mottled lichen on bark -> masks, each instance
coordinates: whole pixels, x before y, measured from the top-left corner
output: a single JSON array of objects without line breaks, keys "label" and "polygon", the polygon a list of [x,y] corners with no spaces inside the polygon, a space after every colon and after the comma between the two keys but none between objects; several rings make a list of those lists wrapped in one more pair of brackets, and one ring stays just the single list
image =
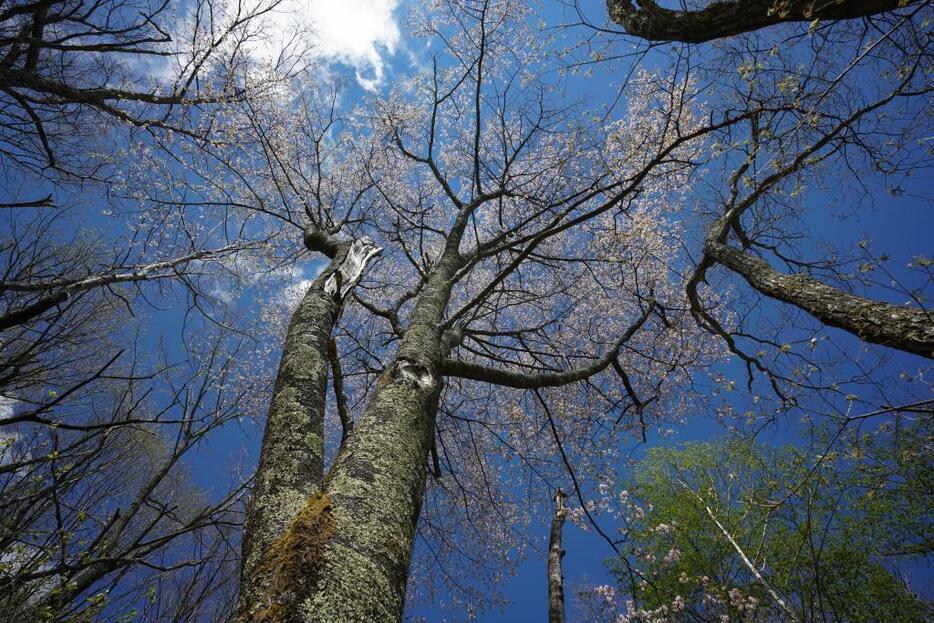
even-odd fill
[{"label": "mottled lichen on bark", "polygon": [[562,544],[563,540],[562,533],[567,511],[563,504],[565,496],[562,490],[558,489],[555,495],[555,501],[556,507],[552,520],[549,541],[549,548],[547,568],[548,584],[548,601],[549,623],[564,623],[565,619],[563,575],[562,570],[562,559],[565,554]]},{"label": "mottled lichen on bark", "polygon": [[738,274],[748,283],[761,293],[804,310],[825,324],[848,331],[863,340],[895,348],[934,359],[934,322],[929,311],[914,307],[892,304],[865,298],[828,285],[809,275],[801,274],[788,275],[772,268],[767,262],[749,253],[714,240],[708,240],[704,251],[709,257]]},{"label": "mottled lichen on bark", "polygon": [[[457,269],[463,264],[454,239],[434,267],[419,296],[394,361],[387,367],[364,411],[320,485],[321,494],[329,500],[327,537],[309,558],[315,566],[308,570],[314,581],[292,584],[286,597],[267,598],[270,586],[260,568],[268,559],[260,553],[258,564],[250,569],[244,561],[245,579],[251,585],[241,588],[239,616],[250,612],[288,622],[345,622],[398,621],[402,618],[406,585],[416,526],[425,489],[434,418],[441,390],[440,367],[448,348],[442,338],[442,319]],[[338,281],[335,269],[323,273],[315,283],[332,284],[331,292],[320,292],[338,307],[345,296],[344,285],[356,283],[360,275],[351,269]],[[317,334],[302,336],[306,346],[313,343],[311,355],[327,361],[327,339],[317,346]],[[274,438],[277,428],[269,423],[262,456],[275,458],[282,449],[267,447],[271,432]],[[375,254],[370,246],[363,246],[356,255],[364,263]],[[268,539],[271,534],[266,526],[253,522],[252,532]],[[349,246],[337,250],[332,267],[348,252]],[[323,395],[326,382],[315,385]],[[252,538],[249,526],[246,538]]]},{"label": "mottled lichen on bark", "polygon": [[301,608],[305,621],[395,621],[401,617],[415,528],[425,484],[430,437],[426,422],[437,386],[426,388],[388,370],[358,424],[325,480],[325,486],[332,501],[336,530],[325,551],[326,570],[317,588],[304,602]]},{"label": "mottled lichen on bark", "polygon": [[247,519],[248,528],[244,542],[242,591],[246,597],[251,591],[253,570],[270,543],[281,533],[310,496],[316,492],[323,474],[324,459],[323,422],[329,364],[326,348],[337,313],[337,303],[321,289],[321,280],[316,280],[311,286],[294,314],[287,333],[266,425],[260,462]]},{"label": "mottled lichen on bark", "polygon": [[[324,467],[324,419],[328,378],[331,362],[327,348],[344,299],[360,278],[367,264],[381,250],[366,236],[355,242],[333,240],[314,230],[306,238],[306,245],[331,257],[332,261],[311,285],[292,316],[287,333],[266,424],[253,493],[248,509],[244,537],[238,617],[253,612],[265,593],[260,566],[268,559],[269,550],[320,493]],[[340,281],[340,286],[329,293],[327,285]],[[293,605],[287,609],[291,618],[295,610]]]},{"label": "mottled lichen on bark", "polygon": [[331,515],[331,504],[327,493],[311,495],[291,521],[288,527],[263,554],[254,572],[255,598],[249,609],[234,620],[238,623],[298,622],[303,620],[296,613],[295,602],[313,591],[319,580],[325,548],[333,534],[335,523]]},{"label": "mottled lichen on bark", "polygon": [[335,531],[325,551],[325,569],[315,591],[302,604],[301,610],[304,621],[399,621],[402,617],[406,584],[417,522],[425,488],[434,414],[441,389],[438,371],[442,357],[440,319],[450,290],[447,279],[437,275],[421,298],[394,362],[388,366],[355,429],[325,479],[324,486],[332,500]]}]

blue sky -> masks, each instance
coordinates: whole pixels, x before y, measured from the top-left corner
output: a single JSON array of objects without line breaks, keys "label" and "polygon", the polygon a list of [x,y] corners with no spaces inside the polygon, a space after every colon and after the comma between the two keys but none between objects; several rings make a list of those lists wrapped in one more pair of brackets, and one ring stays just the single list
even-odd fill
[{"label": "blue sky", "polygon": [[[319,24],[318,32],[327,42],[320,51],[335,73],[348,72],[356,78],[356,86],[347,93],[344,102],[349,107],[369,92],[385,92],[397,80],[419,70],[426,63],[431,43],[408,36],[409,3],[391,1],[375,11],[373,2],[352,3],[335,0],[312,9],[307,18]],[[893,197],[882,191],[857,210],[838,209],[814,209],[807,212],[808,226],[830,238],[850,244],[871,237],[874,247],[892,252],[902,265],[916,253],[934,255],[934,210],[929,199],[924,199],[930,179],[925,176],[909,181],[903,197]],[[529,550],[528,558],[519,568],[519,574],[506,585],[504,592],[511,603],[502,611],[483,612],[477,620],[496,622],[540,622],[546,619],[545,553],[547,546],[547,525],[540,522],[529,527],[530,538],[539,545],[538,550]],[[565,529],[565,573],[569,595],[576,585],[613,583],[602,562],[612,553],[606,543],[592,531],[584,532],[568,522]],[[615,85],[625,64],[595,65],[591,76],[568,77],[565,82],[568,98],[586,94],[598,102],[612,102],[616,95]],[[706,439],[727,433],[709,414],[696,413],[674,437],[662,438],[651,434],[647,448],[657,443],[667,444]],[[249,425],[245,439],[240,431],[231,430],[227,439],[216,438],[203,457],[224,456],[223,447],[236,448],[255,458],[259,443],[259,431]],[[771,444],[800,441],[798,430],[786,422],[767,429],[760,439]],[[428,605],[410,614],[424,617],[429,621],[462,620],[462,615]],[[894,352],[887,368],[891,374],[920,366],[923,360]],[[567,17],[551,2],[538,17],[552,25]],[[931,578],[929,565],[921,564],[910,569],[923,584]],[[719,371],[733,378],[742,378],[742,366],[726,363]],[[855,339],[836,331],[829,331],[833,338],[855,349],[860,347]],[[830,201],[830,196],[814,191],[810,200],[817,205]],[[573,41],[581,31],[554,32]],[[590,18],[602,19],[602,10],[591,10]],[[763,314],[773,314],[778,305],[772,303]],[[616,529],[610,522],[602,525],[608,531]],[[223,462],[214,466],[223,472]]]},{"label": "blue sky", "polygon": [[[406,23],[411,6],[404,0],[355,0],[319,0],[310,4],[301,0],[288,0],[283,11],[270,23],[272,33],[286,33],[292,28],[308,28],[315,33],[319,54],[333,72],[352,75],[355,84],[344,97],[345,106],[353,106],[370,92],[385,92],[397,80],[424,66],[428,52],[426,41],[410,37]],[[929,175],[908,181],[903,197],[893,197],[881,191],[868,205],[854,211],[813,209],[807,212],[807,226],[849,244],[871,237],[874,246],[892,253],[903,266],[914,254],[934,255],[934,209],[928,196]],[[545,552],[548,526],[541,522],[529,527],[530,538],[540,545],[519,568],[519,574],[506,585],[505,592],[511,603],[503,612],[485,612],[478,617],[479,621],[538,622],[546,620]],[[222,430],[190,460],[195,481],[209,489],[229,476],[232,457],[244,456],[247,464],[256,460],[262,431],[251,423]],[[583,532],[568,522],[565,529],[565,572],[568,591],[586,580],[590,584],[612,583],[602,563],[611,553],[607,545],[593,531]],[[566,79],[565,85],[569,98],[585,93],[600,102],[613,102],[620,65],[596,65],[593,76]],[[649,445],[703,439],[726,433],[709,414],[696,413],[674,438],[661,439],[650,430]],[[923,364],[921,359],[894,352],[885,370],[894,377],[903,369],[913,370]],[[774,443],[799,440],[795,427],[785,424],[768,429],[763,439]],[[430,621],[462,620],[461,615],[428,606],[412,614],[423,615]],[[549,3],[540,16],[546,23],[557,24],[564,16],[554,3]],[[153,312],[162,329],[178,322],[180,311]],[[732,377],[740,377],[742,370],[736,364],[724,364],[721,372]],[[855,349],[859,347],[854,339],[831,330],[833,337]],[[912,570],[924,581],[932,577],[927,565]],[[312,277],[317,265],[310,261],[303,265],[303,277]],[[102,219],[93,219],[84,225],[104,229],[110,225]],[[829,198],[815,191],[810,199],[818,205]],[[602,19],[602,9],[591,11],[591,18]],[[558,33],[573,38],[581,31]],[[615,527],[611,524],[603,524],[608,531]]]},{"label": "blue sky", "polygon": [[[381,12],[377,17],[364,3],[341,2],[340,16],[328,15],[326,19],[339,30],[325,34],[330,43],[324,54],[333,64],[334,71],[349,71],[357,77],[357,91],[351,90],[346,99],[348,106],[368,91],[380,92],[390,88],[395,80],[418,70],[426,60],[430,43],[408,37],[406,23],[410,6],[404,2],[398,4],[392,13]],[[903,197],[893,197],[882,191],[856,210],[848,210],[845,206],[832,209],[812,209],[807,214],[807,226],[829,238],[850,245],[866,238],[871,238],[873,247],[893,253],[896,265],[903,265],[915,254],[934,255],[934,210],[929,197],[925,198],[930,177],[923,175],[907,182]],[[499,622],[539,622],[546,619],[545,553],[547,548],[547,525],[541,522],[531,525],[529,537],[540,546],[530,551],[517,576],[507,584],[504,591],[511,604],[502,612],[493,611],[482,613],[477,620]],[[565,550],[564,566],[569,596],[575,585],[613,583],[602,562],[612,553],[606,543],[592,531],[584,532],[568,522],[565,529]],[[599,102],[612,102],[616,94],[614,85],[625,65],[595,65],[592,76],[567,78],[565,85],[569,97],[586,94]],[[696,413],[675,437],[662,439],[650,434],[648,446],[706,439],[727,433],[714,419],[703,413]],[[785,423],[768,428],[760,438],[768,444],[801,441],[799,433],[790,423]],[[894,352],[886,368],[893,376],[903,369],[911,370],[923,364],[921,359]],[[424,616],[428,621],[461,620],[461,615],[427,605],[410,614]],[[568,17],[553,2],[537,16],[549,25]],[[922,563],[910,567],[911,575],[923,584],[931,579],[930,566]],[[854,349],[859,349],[858,341],[831,329],[832,338]],[[741,365],[723,364],[720,371],[733,378],[742,378]],[[829,195],[814,191],[810,199],[813,204],[831,203]],[[588,17],[596,20],[604,19],[601,6],[590,10]],[[585,33],[578,31],[551,33],[572,39]],[[366,24],[362,29],[343,30],[340,26],[354,23]],[[767,316],[775,311],[777,304],[772,303],[763,313]],[[259,443],[253,432],[254,444],[251,455]],[[609,531],[616,527],[605,523],[603,527]]]}]

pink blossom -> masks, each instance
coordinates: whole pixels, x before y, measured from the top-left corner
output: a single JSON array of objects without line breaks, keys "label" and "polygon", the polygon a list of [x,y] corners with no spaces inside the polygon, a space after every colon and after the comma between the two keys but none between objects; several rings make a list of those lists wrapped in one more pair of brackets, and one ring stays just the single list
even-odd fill
[{"label": "pink blossom", "polygon": [[614,587],[607,585],[602,585],[594,588],[593,590],[596,594],[601,596],[608,602],[612,602],[615,597],[615,591]]}]

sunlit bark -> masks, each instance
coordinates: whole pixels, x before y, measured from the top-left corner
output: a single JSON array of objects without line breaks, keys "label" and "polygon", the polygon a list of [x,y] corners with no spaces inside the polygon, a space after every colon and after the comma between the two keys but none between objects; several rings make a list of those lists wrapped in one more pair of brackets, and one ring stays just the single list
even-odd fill
[{"label": "sunlit bark", "polygon": [[819,20],[852,19],[889,11],[914,3],[918,0],[723,0],[711,3],[702,9],[685,11],[666,9],[651,0],[638,0],[635,4],[630,0],[606,0],[610,18],[629,34],[649,41],[699,43],[753,31],[780,23]]},{"label": "sunlit bark", "polygon": [[565,553],[563,549],[563,527],[566,516],[566,510],[563,504],[564,494],[560,489],[556,492],[555,499],[556,506],[551,525],[548,561],[548,599],[549,623],[564,623],[565,617],[563,578],[561,561]]},{"label": "sunlit bark", "polygon": [[[265,562],[276,576],[271,584],[282,587],[268,603],[267,610],[248,620],[263,620],[264,615],[285,621],[393,621],[402,619],[405,590],[416,525],[424,494],[433,423],[441,388],[440,367],[442,357],[441,320],[450,295],[453,276],[462,263],[455,240],[437,263],[417,303],[408,328],[393,362],[388,366],[352,435],[326,476],[320,494],[312,496],[269,553],[276,557]],[[303,552],[296,552],[292,546],[304,544]]]},{"label": "sunlit bark", "polygon": [[851,294],[803,274],[790,275],[777,271],[764,261],[749,254],[722,243],[708,242],[705,252],[719,263],[740,275],[754,288],[763,294],[796,306],[828,325],[843,329],[866,341],[896,348],[934,359],[934,319],[923,309],[881,302]]},{"label": "sunlit bark", "polygon": [[306,236],[306,243],[310,248],[332,255],[331,263],[311,285],[293,315],[283,347],[283,352],[267,420],[253,494],[247,514],[244,542],[238,615],[242,620],[260,620],[277,590],[268,568],[261,565],[269,556],[270,549],[283,535],[299,512],[320,488],[324,463],[324,420],[329,365],[328,345],[343,299],[360,277],[367,263],[380,250],[367,237],[353,243],[329,241],[327,245],[316,244]]}]

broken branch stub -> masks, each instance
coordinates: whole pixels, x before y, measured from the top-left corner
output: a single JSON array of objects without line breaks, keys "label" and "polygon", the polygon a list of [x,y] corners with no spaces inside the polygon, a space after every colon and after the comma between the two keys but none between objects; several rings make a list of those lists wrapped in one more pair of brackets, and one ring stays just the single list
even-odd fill
[{"label": "broken branch stub", "polygon": [[431,389],[435,383],[434,378],[430,370],[425,366],[405,358],[400,357],[394,369],[393,376],[398,379],[420,389]]},{"label": "broken branch stub", "polygon": [[368,262],[382,251],[381,247],[377,246],[369,236],[364,236],[354,241],[337,270],[329,277],[324,286],[324,291],[334,297],[342,303],[350,291],[359,281]]}]

